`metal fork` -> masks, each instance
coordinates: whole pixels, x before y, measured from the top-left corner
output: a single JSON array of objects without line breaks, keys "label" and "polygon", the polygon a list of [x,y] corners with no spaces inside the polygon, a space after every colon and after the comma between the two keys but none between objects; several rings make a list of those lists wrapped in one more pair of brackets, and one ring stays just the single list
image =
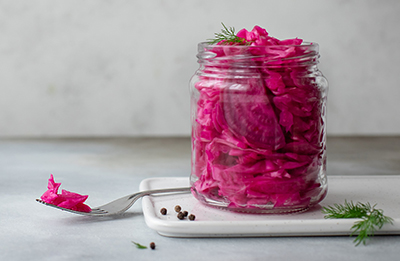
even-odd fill
[{"label": "metal fork", "polygon": [[87,212],[77,211],[61,207],[48,203],[47,203],[40,199],[36,199],[36,201],[43,204],[47,206],[53,207],[61,210],[77,214],[89,216],[106,216],[120,214],[124,213],[126,211],[140,198],[147,195],[160,194],[166,193],[181,192],[181,193],[186,192],[190,192],[191,187],[183,187],[181,188],[171,188],[152,190],[148,190],[135,193],[115,200],[111,202],[101,206],[91,209],[91,212]]}]

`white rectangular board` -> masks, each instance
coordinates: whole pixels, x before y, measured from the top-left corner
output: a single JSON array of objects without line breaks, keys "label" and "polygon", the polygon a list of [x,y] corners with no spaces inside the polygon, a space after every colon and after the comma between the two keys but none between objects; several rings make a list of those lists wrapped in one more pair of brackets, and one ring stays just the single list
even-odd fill
[{"label": "white rectangular board", "polygon": [[[320,207],[336,204],[342,204],[346,200],[356,202],[369,203],[384,211],[384,215],[394,218],[393,225],[387,224],[374,234],[400,234],[400,175],[387,176],[328,176],[328,193],[325,199],[318,205],[303,213],[278,215],[274,214],[251,214],[232,212],[206,206],[200,202],[190,193],[185,193],[144,197],[142,203],[143,211],[146,223],[150,228],[155,230],[161,235],[171,237],[257,237],[280,236],[309,236],[318,235],[322,236],[337,235],[349,235],[351,232],[350,227],[359,219],[325,219]],[[152,178],[141,181],[140,190],[156,189],[160,188],[189,186],[189,178]],[[174,210],[174,205],[179,205],[185,210],[197,216],[195,221],[183,220],[178,219]],[[164,207],[168,210],[167,215],[162,215],[159,210]]]}]

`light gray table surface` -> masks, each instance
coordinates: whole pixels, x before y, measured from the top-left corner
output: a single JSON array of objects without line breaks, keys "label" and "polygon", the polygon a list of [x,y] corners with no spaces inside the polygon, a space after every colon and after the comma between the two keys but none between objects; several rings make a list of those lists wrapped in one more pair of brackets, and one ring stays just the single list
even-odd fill
[{"label": "light gray table surface", "polygon": [[[346,236],[326,237],[276,237],[254,238],[171,238],[161,236],[146,226],[142,212],[140,201],[122,216],[110,218],[98,218],[75,215],[44,206],[34,201],[45,191],[50,173],[54,174],[55,180],[62,183],[61,188],[89,195],[88,204],[92,206],[100,205],[138,190],[139,184],[143,179],[153,177],[188,177],[190,170],[190,138],[69,138],[57,139],[0,139],[0,260],[365,260],[398,260],[400,252],[400,236],[376,236],[368,245],[355,247],[351,238]],[[328,137],[328,175],[400,175],[400,137]],[[156,250],[138,249],[130,241],[135,241],[146,245],[153,241],[157,244]]]}]

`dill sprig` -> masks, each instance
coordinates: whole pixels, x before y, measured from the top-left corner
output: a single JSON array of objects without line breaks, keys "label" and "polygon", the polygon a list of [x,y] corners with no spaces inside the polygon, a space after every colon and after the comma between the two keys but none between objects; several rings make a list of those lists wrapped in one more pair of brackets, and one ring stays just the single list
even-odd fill
[{"label": "dill sprig", "polygon": [[208,39],[207,43],[212,45],[215,44],[216,44],[222,41],[223,44],[242,44],[242,45],[246,44],[246,40],[243,38],[238,37],[235,32],[235,28],[233,27],[231,27],[227,28],[222,22],[223,29],[221,29],[221,33],[215,33],[215,39]]},{"label": "dill sprig", "polygon": [[131,241],[132,243],[136,245],[137,248],[142,249],[147,249],[147,247],[138,243],[137,243],[133,241]]},{"label": "dill sprig", "polygon": [[365,246],[368,239],[373,236],[375,231],[382,228],[384,224],[393,224],[393,219],[387,216],[383,216],[383,210],[374,208],[376,205],[371,206],[370,203],[363,203],[357,202],[355,205],[352,201],[348,202],[345,199],[345,203],[343,205],[337,204],[332,205],[334,206],[323,207],[322,213],[325,214],[325,218],[329,219],[334,218],[358,218],[362,220],[356,221],[351,228],[352,232],[350,236],[357,234],[357,236],[353,242],[358,246],[362,242]]}]

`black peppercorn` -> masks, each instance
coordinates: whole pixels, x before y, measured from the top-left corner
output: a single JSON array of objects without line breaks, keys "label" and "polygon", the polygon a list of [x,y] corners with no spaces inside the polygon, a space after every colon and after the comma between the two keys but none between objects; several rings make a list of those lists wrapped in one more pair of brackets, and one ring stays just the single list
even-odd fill
[{"label": "black peppercorn", "polygon": [[181,211],[181,207],[178,205],[176,205],[174,209],[175,211],[175,212],[179,213]]},{"label": "black peppercorn", "polygon": [[151,242],[150,244],[150,248],[154,250],[156,246],[154,242]]},{"label": "black peppercorn", "polygon": [[195,215],[191,214],[188,216],[188,218],[189,220],[194,221],[195,219]]},{"label": "black peppercorn", "polygon": [[177,215],[177,218],[181,220],[185,218],[184,214],[181,212],[180,211]]},{"label": "black peppercorn", "polygon": [[162,208],[160,211],[160,212],[162,215],[166,215],[167,213],[167,209],[166,208]]},{"label": "black peppercorn", "polygon": [[184,211],[182,212],[185,218],[186,217],[188,216],[188,211]]}]

